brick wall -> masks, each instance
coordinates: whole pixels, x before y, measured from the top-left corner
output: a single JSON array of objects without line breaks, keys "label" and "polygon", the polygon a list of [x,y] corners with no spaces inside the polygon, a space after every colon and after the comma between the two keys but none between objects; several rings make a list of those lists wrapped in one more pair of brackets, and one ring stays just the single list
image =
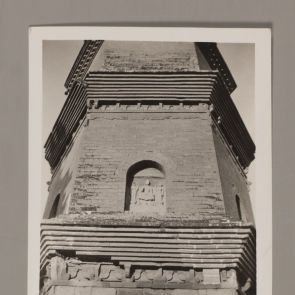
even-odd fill
[{"label": "brick wall", "polygon": [[236,295],[238,294],[237,290],[233,288],[225,289],[216,289],[216,288],[196,290],[182,289],[168,289],[166,290],[162,289],[156,290],[158,289],[143,288],[145,289],[120,288],[105,288],[91,287],[61,286],[52,286],[45,295],[91,295]]},{"label": "brick wall", "polygon": [[89,71],[112,71],[119,72],[132,71],[145,72],[162,71],[166,72],[173,71],[195,71],[200,69],[199,64],[199,56],[203,56],[200,51],[196,52],[195,46],[193,42],[144,42],[130,41],[126,42],[118,41],[105,41],[93,62]]},{"label": "brick wall", "polygon": [[247,179],[238,166],[225,142],[222,139],[218,130],[213,125],[213,134],[220,175],[226,211],[227,215],[235,219],[239,219],[239,216],[235,197],[238,195],[240,199],[242,218],[245,221],[249,222],[253,222],[253,215],[251,206],[249,193],[247,185]]},{"label": "brick wall", "polygon": [[77,163],[76,160],[78,159],[80,152],[80,143],[83,136],[84,126],[82,125],[76,133],[76,134],[73,138],[72,142],[65,153],[59,165],[55,170],[52,177],[46,204],[45,210],[43,216],[44,218],[48,218],[55,199],[60,194],[60,199],[59,204],[57,210],[57,214],[62,214],[67,212],[69,201],[70,200],[74,182]]},{"label": "brick wall", "polygon": [[82,211],[103,212],[107,213],[124,211],[126,176],[128,168],[136,162],[144,160],[151,160],[160,164],[165,169],[166,181],[167,209],[168,213],[183,214],[193,214],[199,217],[216,217],[224,214],[222,194],[211,128],[208,113],[101,113],[97,112],[90,114],[88,125],[85,130],[81,144],[81,152],[78,160],[77,173],[75,180],[70,208],[70,213],[77,213]]},{"label": "brick wall", "polygon": [[87,211],[107,213],[124,212],[126,183],[126,175],[129,167],[142,160],[151,160],[160,164],[165,169],[167,205],[167,212],[178,215],[191,214],[199,218],[216,217],[222,216],[225,209],[227,215],[235,219],[239,219],[235,195],[240,196],[243,221],[253,222],[253,216],[246,179],[234,160],[216,128],[211,129],[209,115],[203,112],[197,113],[98,113],[91,113],[87,127],[82,126],[79,130],[60,164],[57,168],[51,181],[50,190],[43,218],[48,218],[55,198],[60,194],[60,201],[57,213],[78,213]]}]

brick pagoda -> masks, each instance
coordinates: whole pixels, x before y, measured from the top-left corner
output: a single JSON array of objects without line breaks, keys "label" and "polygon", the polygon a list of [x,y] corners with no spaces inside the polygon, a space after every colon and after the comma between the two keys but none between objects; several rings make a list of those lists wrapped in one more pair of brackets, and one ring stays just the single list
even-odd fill
[{"label": "brick pagoda", "polygon": [[52,177],[49,187],[49,194],[41,227],[40,295],[223,295],[256,294],[255,230],[246,174],[248,166],[254,158],[255,146],[230,96],[237,86],[215,43],[176,43],[100,41],[84,41],[65,83],[67,98],[45,145],[46,158],[51,167]]}]

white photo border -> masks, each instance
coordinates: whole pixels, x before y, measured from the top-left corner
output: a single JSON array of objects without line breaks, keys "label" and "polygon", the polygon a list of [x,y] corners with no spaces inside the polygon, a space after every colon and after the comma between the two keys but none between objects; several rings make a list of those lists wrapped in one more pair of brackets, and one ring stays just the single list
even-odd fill
[{"label": "white photo border", "polygon": [[133,41],[164,41],[197,42],[238,43],[255,43],[255,143],[256,147],[255,176],[256,183],[255,194],[255,212],[257,239],[257,295],[272,295],[272,289],[272,121],[271,115],[272,111],[271,104],[271,30],[262,28],[203,28],[181,27],[78,27],[60,27],[29,27],[29,149],[28,230],[28,255],[27,294],[34,295],[39,295],[40,222],[41,210],[41,197],[42,154],[42,73],[42,44],[44,40],[110,40]]}]

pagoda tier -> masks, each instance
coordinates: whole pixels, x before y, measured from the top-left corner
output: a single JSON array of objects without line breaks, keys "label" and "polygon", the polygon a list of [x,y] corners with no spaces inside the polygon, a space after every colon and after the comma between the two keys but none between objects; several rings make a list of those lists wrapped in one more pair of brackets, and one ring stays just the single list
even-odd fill
[{"label": "pagoda tier", "polygon": [[254,158],[255,146],[242,120],[218,71],[197,71],[199,72],[165,73],[161,72],[157,73],[146,73],[90,72],[85,78],[83,82],[76,82],[71,89],[70,93],[47,141],[45,145],[45,150],[46,158],[49,162],[53,170],[60,161],[74,133],[79,126],[80,122],[85,116],[87,112],[87,107],[95,102],[118,103],[123,102],[131,104],[143,102],[148,103],[182,103],[186,104],[204,102],[211,106],[212,117],[218,124],[229,145],[233,150],[243,168],[247,168]]},{"label": "pagoda tier", "polygon": [[57,219],[43,220],[41,227],[41,272],[48,282],[43,286],[44,294],[51,288],[55,286],[80,286],[95,288],[132,288],[173,289],[221,289],[238,288],[237,279],[241,282],[246,282],[250,277],[252,286],[255,285],[255,228],[250,224],[236,222],[211,220],[202,222],[183,218],[178,220],[174,218],[148,218],[129,216],[119,216],[104,215],[95,217],[83,216],[62,216]]}]

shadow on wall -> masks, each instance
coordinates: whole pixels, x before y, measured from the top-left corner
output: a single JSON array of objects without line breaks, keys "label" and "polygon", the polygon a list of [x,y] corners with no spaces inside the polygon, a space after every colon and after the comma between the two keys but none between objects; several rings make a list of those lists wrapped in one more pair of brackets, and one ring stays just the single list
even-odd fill
[{"label": "shadow on wall", "polygon": [[72,195],[70,193],[66,191],[70,186],[69,184],[72,180],[72,171],[71,173],[69,169],[64,176],[59,178],[55,178],[55,182],[50,184],[49,193],[49,199],[48,199],[46,208],[44,213],[43,218],[54,218],[61,214],[67,213],[66,212],[69,203],[69,199]]}]

